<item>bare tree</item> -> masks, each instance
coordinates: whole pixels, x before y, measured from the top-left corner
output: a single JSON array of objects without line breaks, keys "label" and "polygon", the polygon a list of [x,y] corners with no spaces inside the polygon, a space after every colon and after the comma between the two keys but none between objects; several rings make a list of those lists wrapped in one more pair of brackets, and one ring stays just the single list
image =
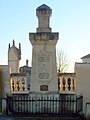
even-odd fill
[{"label": "bare tree", "polygon": [[58,73],[66,72],[67,69],[69,65],[69,60],[67,56],[64,52],[63,50],[59,50],[61,51],[57,51],[57,69]]}]

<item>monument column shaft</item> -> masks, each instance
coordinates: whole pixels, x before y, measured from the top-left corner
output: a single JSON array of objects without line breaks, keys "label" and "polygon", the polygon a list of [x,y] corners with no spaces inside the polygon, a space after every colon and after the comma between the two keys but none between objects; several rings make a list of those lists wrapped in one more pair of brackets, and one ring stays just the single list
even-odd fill
[{"label": "monument column shaft", "polygon": [[[41,18],[39,21],[39,27],[42,28],[48,28],[49,26],[49,18],[47,17],[48,18],[42,17]],[[47,21],[48,21],[48,22],[47,23]]]},{"label": "monument column shaft", "polygon": [[[38,92],[45,91],[50,91],[48,92],[54,91],[58,91],[58,83],[57,76],[56,59],[56,46],[58,35],[58,33],[47,33],[49,34],[43,33],[30,33],[30,40],[33,47],[32,56],[32,61],[31,78],[31,91],[40,91]],[[51,40],[49,39],[52,38]]]}]

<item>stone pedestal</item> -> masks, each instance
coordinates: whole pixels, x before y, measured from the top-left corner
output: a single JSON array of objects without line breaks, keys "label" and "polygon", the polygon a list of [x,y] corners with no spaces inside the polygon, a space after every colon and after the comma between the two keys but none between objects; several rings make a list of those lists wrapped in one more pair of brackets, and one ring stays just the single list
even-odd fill
[{"label": "stone pedestal", "polygon": [[58,38],[58,33],[32,33],[28,34],[30,35],[30,40],[32,44],[33,48],[32,57],[32,61],[31,78],[31,91],[58,91],[58,82],[57,77],[56,60],[56,51],[55,46],[57,42]]}]

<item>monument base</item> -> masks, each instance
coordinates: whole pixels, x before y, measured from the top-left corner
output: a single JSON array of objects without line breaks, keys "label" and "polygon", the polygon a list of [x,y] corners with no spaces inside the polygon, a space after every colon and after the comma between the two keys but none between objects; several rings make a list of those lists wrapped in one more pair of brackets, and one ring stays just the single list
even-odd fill
[{"label": "monument base", "polygon": [[46,98],[51,99],[53,98],[54,99],[58,98],[56,99],[60,99],[59,98],[60,93],[57,91],[53,91],[49,92],[51,91],[47,92],[48,91],[39,92],[33,91],[29,93],[29,95],[30,97],[36,99],[34,98],[41,99],[48,99]]}]

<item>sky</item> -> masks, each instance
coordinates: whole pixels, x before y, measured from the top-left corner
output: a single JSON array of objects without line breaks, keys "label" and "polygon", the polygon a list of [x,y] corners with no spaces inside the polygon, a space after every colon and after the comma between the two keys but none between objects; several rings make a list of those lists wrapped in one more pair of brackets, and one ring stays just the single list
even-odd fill
[{"label": "sky", "polygon": [[8,46],[9,42],[12,46],[12,42],[14,38],[16,47],[20,46],[19,45],[19,43],[21,43],[22,53],[20,64],[20,66],[22,66],[26,64],[26,59],[30,60],[29,61],[29,66],[31,66],[32,52],[32,46],[29,40],[29,33],[32,32],[36,32],[36,28],[38,27],[38,20],[36,16],[36,10],[40,5],[45,4],[49,6],[52,10],[52,15],[50,19],[50,27],[52,28],[52,32],[59,32],[59,39],[57,44],[56,47],[57,50],[63,50],[70,62],[69,63],[68,72],[73,72],[74,70],[75,61],[76,62],[82,62],[80,58],[90,53],[90,0],[0,0],[0,65],[7,65],[8,63]]}]

